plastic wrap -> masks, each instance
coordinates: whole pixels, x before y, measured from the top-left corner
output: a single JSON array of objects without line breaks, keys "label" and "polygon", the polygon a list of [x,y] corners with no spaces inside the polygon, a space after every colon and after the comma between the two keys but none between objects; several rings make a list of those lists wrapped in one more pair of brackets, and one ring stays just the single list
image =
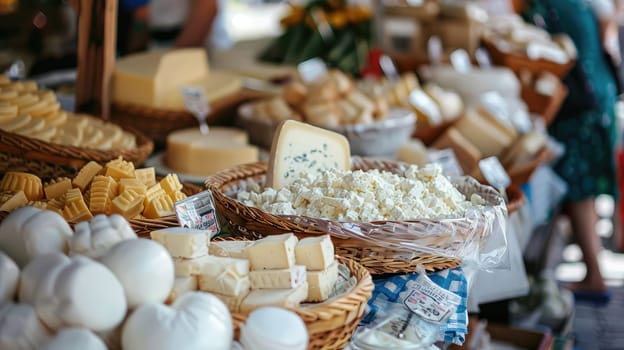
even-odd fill
[{"label": "plastic wrap", "polygon": [[[471,177],[460,177],[451,179],[456,188],[469,199],[476,193],[484,199],[483,205],[470,206],[462,218],[448,219],[419,219],[398,221],[344,222],[293,215],[274,215],[306,229],[329,233],[333,236],[335,245],[342,245],[340,239],[345,239],[349,246],[354,246],[384,248],[386,257],[390,256],[394,260],[412,261],[416,256],[429,255],[447,257],[478,265],[482,269],[488,270],[507,263],[504,259],[507,243],[505,237],[507,210],[503,197],[494,189],[481,184]],[[248,179],[243,181],[224,194],[235,199],[237,191],[245,190],[249,187],[263,187],[265,177],[258,179]],[[402,175],[407,165],[394,161],[392,169],[383,169]],[[357,164],[358,158],[354,158],[354,169],[358,168]],[[378,250],[369,254],[380,254]],[[252,186],[249,181],[255,182]]]}]

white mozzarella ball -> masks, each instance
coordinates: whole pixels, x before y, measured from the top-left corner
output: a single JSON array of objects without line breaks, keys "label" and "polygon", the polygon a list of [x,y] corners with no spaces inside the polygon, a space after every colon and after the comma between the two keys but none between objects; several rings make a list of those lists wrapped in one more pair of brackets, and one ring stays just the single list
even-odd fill
[{"label": "white mozzarella ball", "polygon": [[84,328],[66,328],[57,333],[55,337],[44,346],[41,350],[107,350],[106,346],[102,340],[89,330]]},{"label": "white mozzarella ball", "polygon": [[33,307],[27,304],[15,304],[10,302],[0,303],[0,349],[5,350],[38,350],[43,345],[48,342],[50,335],[48,331],[40,321]]},{"label": "white mozzarella ball", "polygon": [[4,253],[0,251],[0,302],[6,301],[10,301],[14,300],[17,292],[17,289],[20,276],[20,272],[19,269],[13,260]]}]

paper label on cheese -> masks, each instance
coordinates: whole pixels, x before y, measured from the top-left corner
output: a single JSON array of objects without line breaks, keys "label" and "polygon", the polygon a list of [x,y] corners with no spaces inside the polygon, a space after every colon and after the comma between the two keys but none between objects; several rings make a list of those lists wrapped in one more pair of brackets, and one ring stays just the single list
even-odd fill
[{"label": "paper label on cheese", "polygon": [[427,43],[427,48],[429,60],[432,65],[440,65],[443,52],[442,42],[439,37],[434,35],[430,37]]},{"label": "paper label on cheese", "polygon": [[481,160],[479,163],[479,168],[488,183],[494,187],[499,190],[504,190],[511,184],[511,180],[509,176],[502,165],[497,157],[493,156]]},{"label": "paper label on cheese", "polygon": [[404,305],[410,310],[420,317],[428,321],[441,324],[453,314],[461,302],[461,298],[457,295],[437,285],[423,271],[418,277],[410,289],[408,296],[403,301]]},{"label": "paper label on cheese", "polygon": [[203,135],[208,135],[209,129],[206,120],[207,115],[210,113],[211,109],[206,98],[203,88],[195,86],[186,86],[181,88],[181,93],[183,97],[185,106],[187,110],[193,114],[198,121],[200,126],[200,130]]},{"label": "paper label on cheese", "polygon": [[309,83],[313,82],[323,76],[327,75],[328,71],[327,67],[323,60],[319,58],[313,58],[298,64],[297,69],[304,83]]},{"label": "paper label on cheese", "polygon": [[212,238],[220,232],[220,227],[217,218],[213,196],[210,190],[206,190],[183,200],[175,203],[175,212],[179,222],[182,227],[192,228],[200,230],[208,230]]},{"label": "paper label on cheese", "polygon": [[427,152],[427,158],[430,163],[436,163],[441,165],[444,174],[450,177],[461,176],[463,175],[463,171],[460,165],[454,152],[452,148],[446,148],[448,149],[436,150],[432,149]]},{"label": "paper label on cheese", "polygon": [[400,76],[396,67],[393,61],[389,56],[385,54],[381,56],[379,60],[379,64],[384,74],[388,79],[391,82],[395,82],[399,80]]}]

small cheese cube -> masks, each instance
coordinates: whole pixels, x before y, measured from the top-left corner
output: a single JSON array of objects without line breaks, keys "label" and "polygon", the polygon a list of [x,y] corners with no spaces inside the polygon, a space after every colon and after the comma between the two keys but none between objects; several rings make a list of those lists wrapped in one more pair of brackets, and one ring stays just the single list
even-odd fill
[{"label": "small cheese cube", "polygon": [[94,213],[98,214],[102,213],[109,214],[111,211],[112,200],[117,194],[118,185],[112,177],[108,176],[96,175],[92,181],[89,197],[89,209]]},{"label": "small cheese cube", "polygon": [[152,239],[163,245],[168,251],[172,257],[185,258],[189,259],[201,257],[207,255],[210,236],[209,232],[205,230],[200,230],[188,228],[176,227],[172,227],[154,231],[152,231],[150,235]]},{"label": "small cheese cube", "polygon": [[67,178],[60,178],[49,181],[51,182],[45,184],[44,189],[45,197],[49,200],[57,198],[63,195],[72,188],[72,183],[71,179]]},{"label": "small cheese cube", "polygon": [[249,276],[252,289],[284,289],[295,288],[300,284],[307,280],[306,273],[306,266],[296,265],[289,269],[273,270],[266,270],[250,271]]},{"label": "small cheese cube", "polygon": [[295,265],[295,250],[298,240],[294,234],[288,232],[288,234],[269,236],[256,241],[256,243],[247,249],[252,270],[279,269],[285,269],[290,268]]},{"label": "small cheese cube", "polygon": [[123,178],[134,178],[135,174],[134,163],[126,161],[119,157],[119,158],[109,161],[106,165],[105,175],[113,177],[114,179],[118,181]]},{"label": "small cheese cube", "polygon": [[177,174],[169,174],[163,178],[159,183],[163,189],[167,194],[171,194],[177,191],[180,191],[183,187],[178,178]]},{"label": "small cheese cube", "polygon": [[170,194],[169,195],[169,196],[174,203],[175,203],[187,198],[187,195],[180,191],[176,191]]},{"label": "small cheese cube", "polygon": [[178,298],[183,295],[189,292],[196,291],[198,288],[198,281],[196,276],[191,276],[187,277],[177,277],[175,278],[173,287],[165,303],[169,304],[174,302]]},{"label": "small cheese cube", "polygon": [[147,168],[135,169],[135,178],[144,184],[148,187],[152,187],[156,184],[155,169],[154,167],[151,167]]},{"label": "small cheese cube", "polygon": [[257,308],[265,306],[272,306],[288,308],[296,307],[307,297],[308,291],[308,285],[306,281],[293,289],[264,289],[251,291],[247,297],[243,301],[240,306],[240,311],[244,313],[250,312]]},{"label": "small cheese cube", "polygon": [[112,212],[119,214],[123,216],[127,219],[133,218],[140,214],[143,210],[143,204],[144,196],[137,193],[131,190],[123,192],[112,200]]},{"label": "small cheese cube", "polygon": [[174,203],[168,195],[161,195],[148,202],[148,203],[144,210],[143,215],[147,218],[153,219],[168,216],[175,214],[174,207]]},{"label": "small cheese cube", "polygon": [[119,180],[119,192],[123,192],[128,189],[134,190],[136,192],[140,194],[145,194],[147,190],[147,186],[144,183],[137,179],[125,178],[123,178]]},{"label": "small cheese cube", "polygon": [[2,199],[2,203],[0,206],[0,211],[11,211],[17,208],[24,206],[28,201],[24,191],[20,191],[16,192],[8,192],[6,197]]},{"label": "small cheese cube", "polygon": [[93,216],[89,210],[85,202],[82,194],[78,188],[75,188],[68,191],[65,196],[65,205],[63,211],[63,215],[67,221],[74,222],[79,222],[89,220],[93,218]]},{"label": "small cheese cube", "polygon": [[216,296],[228,307],[229,311],[233,313],[237,313],[240,312],[240,306],[243,300],[247,297],[248,293],[249,292],[245,293],[241,293],[240,295],[236,296],[225,295],[217,293],[211,293]]},{"label": "small cheese cube", "polygon": [[299,241],[295,250],[296,264],[306,266],[308,270],[325,270],[334,260],[334,247],[329,234],[317,237],[307,237]]},{"label": "small cheese cube", "polygon": [[146,207],[148,206],[150,202],[154,200],[155,198],[166,195],[166,192],[162,189],[161,185],[157,183],[153,186],[148,188],[145,194],[144,205]]},{"label": "small cheese cube", "polygon": [[221,257],[207,256],[206,260],[203,265],[200,266],[199,275],[211,275],[215,276],[225,274],[229,274],[242,277],[249,275],[250,268],[249,261],[245,259],[240,259]]},{"label": "small cheese cube", "polygon": [[48,201],[47,204],[47,209],[50,210],[54,211],[62,215],[63,215],[63,211],[65,206],[65,200],[66,196],[64,195]]},{"label": "small cheese cube", "polygon": [[233,258],[244,259],[249,259],[249,257],[247,249],[255,243],[254,241],[221,241],[219,242],[212,242],[209,248],[209,254],[217,256],[224,256]]},{"label": "small cheese cube", "polygon": [[323,271],[307,271],[308,295],[305,301],[312,302],[319,302],[327,300],[332,293],[338,277],[338,266],[336,261]]},{"label": "small cheese cube", "polygon": [[96,162],[91,161],[85,165],[81,168],[79,172],[72,182],[73,186],[78,188],[83,192],[91,182],[94,177],[102,170],[102,166]]},{"label": "small cheese cube", "polygon": [[200,273],[204,265],[209,262],[212,261],[209,255],[204,256],[192,259],[177,258],[173,258],[174,264],[174,268],[176,277],[187,277],[192,275],[196,275]]},{"label": "small cheese cube", "polygon": [[232,296],[238,296],[249,293],[250,285],[249,276],[237,276],[232,274],[210,275],[202,274],[198,275],[199,289],[206,292],[215,293]]}]

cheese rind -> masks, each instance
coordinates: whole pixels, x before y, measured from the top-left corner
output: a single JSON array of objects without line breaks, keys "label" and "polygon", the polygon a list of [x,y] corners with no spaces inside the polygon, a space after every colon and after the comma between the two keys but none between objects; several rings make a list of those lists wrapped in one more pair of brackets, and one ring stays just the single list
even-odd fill
[{"label": "cheese rind", "polygon": [[244,313],[250,312],[257,308],[264,306],[272,306],[289,308],[298,306],[307,297],[308,291],[308,285],[306,281],[293,289],[272,289],[252,290],[249,294],[243,301],[240,306],[240,311]]},{"label": "cheese rind", "polygon": [[306,266],[296,265],[289,269],[271,270],[266,270],[250,271],[249,276],[252,290],[261,289],[287,289],[294,288],[305,281],[306,281]]},{"label": "cheese rind", "polygon": [[329,235],[325,235],[318,237],[307,237],[299,241],[295,250],[296,264],[306,266],[308,270],[323,270],[333,263],[334,259],[334,246]]},{"label": "cheese rind", "polygon": [[164,246],[168,250],[172,257],[191,259],[201,257],[207,255],[208,253],[209,238],[210,236],[208,231],[188,228],[176,227],[163,229],[150,232],[151,238]]},{"label": "cheese rind", "polygon": [[308,294],[306,300],[308,302],[321,302],[327,300],[331,294],[337,281],[338,275],[338,267],[337,262],[333,262],[328,268],[322,271],[308,271],[307,277],[308,289]]},{"label": "cheese rind", "polygon": [[294,234],[290,233],[286,234],[269,236],[256,241],[256,243],[247,249],[252,270],[283,269],[288,269],[295,265],[295,250],[298,240]]},{"label": "cheese rind", "polygon": [[344,170],[350,169],[350,146],[346,137],[337,133],[293,120],[283,121],[278,127],[273,140],[267,174],[267,185],[275,189],[288,185],[304,173],[316,174],[326,169],[333,168]]}]

